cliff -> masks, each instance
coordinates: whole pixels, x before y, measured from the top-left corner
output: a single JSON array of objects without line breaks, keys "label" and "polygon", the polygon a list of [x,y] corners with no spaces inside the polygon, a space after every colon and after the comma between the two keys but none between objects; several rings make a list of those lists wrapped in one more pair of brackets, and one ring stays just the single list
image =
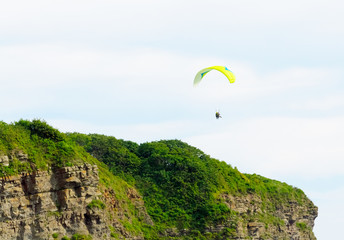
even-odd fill
[{"label": "cliff", "polygon": [[91,234],[97,237],[103,235],[102,231],[108,232],[105,222],[96,222],[104,217],[103,215],[86,207],[92,200],[98,198],[100,194],[98,187],[98,178],[97,167],[86,164],[82,166],[68,167],[57,169],[53,172],[39,171],[29,174],[24,173],[20,175],[2,178],[0,188],[0,230],[0,239],[53,239],[53,234],[57,233],[62,236],[77,233],[88,235]]},{"label": "cliff", "polygon": [[18,240],[35,239],[87,239],[129,239],[133,240],[154,239],[243,239],[261,240],[265,239],[312,240],[316,239],[312,231],[317,213],[317,208],[301,190],[290,185],[256,175],[244,174],[226,163],[213,159],[201,151],[178,140],[171,140],[140,144],[135,143],[97,134],[87,135],[75,133],[66,135],[39,121],[32,122],[23,121],[11,125],[0,122],[0,239]]},{"label": "cliff", "polygon": [[[2,178],[0,185],[0,239],[54,239],[54,236],[72,236],[76,234],[86,236],[91,236],[95,239],[112,239],[116,237],[120,239],[144,239],[143,235],[133,236],[120,224],[118,212],[118,202],[113,191],[107,190],[100,192],[99,180],[97,167],[87,164],[80,166],[59,168],[54,171],[41,171],[30,174]],[[221,196],[230,209],[238,213],[236,223],[236,232],[230,234],[234,237],[229,239],[285,239],[300,240],[315,239],[311,229],[314,225],[314,220],[317,215],[317,208],[309,201],[307,205],[301,205],[296,202],[290,202],[286,205],[277,206],[273,216],[283,221],[282,227],[278,225],[267,224],[259,220],[259,216],[263,216],[262,201],[259,196],[250,194],[245,196],[237,197],[228,194]],[[131,200],[138,201],[137,206],[141,209],[141,213],[147,223],[153,225],[152,221],[145,211],[141,198],[134,189],[129,189],[128,196]],[[233,222],[231,220],[222,224],[207,228],[205,234],[209,233],[220,232],[230,227]],[[96,199],[100,199],[107,205],[106,207],[111,213],[102,209],[87,207]],[[188,235],[188,232],[179,232],[175,230],[166,231],[163,235],[178,238]],[[305,227],[300,226],[296,223],[304,223]],[[116,232],[118,234],[110,234]]]},{"label": "cliff", "polygon": [[[115,195],[114,191],[100,186],[97,165],[84,164],[80,166],[64,167],[47,171],[38,171],[30,174],[24,173],[15,176],[3,177],[0,183],[0,239],[15,240],[21,239],[25,240],[34,239],[70,239],[114,239],[115,236],[121,236],[122,239],[143,239],[142,234],[137,236],[133,236],[128,232],[120,221],[124,219],[123,214],[129,209],[120,209],[121,205]],[[139,213],[144,217],[142,221],[153,224],[150,218],[145,211],[143,202],[134,189],[127,188],[127,193],[128,197],[137,208]],[[19,154],[21,161],[28,161],[24,154]],[[13,157],[1,156],[1,159],[9,159],[10,162]]]},{"label": "cliff", "polygon": [[314,221],[318,213],[317,208],[309,199],[305,199],[305,203],[301,204],[296,201],[292,201],[282,204],[275,204],[272,211],[266,211],[264,207],[262,206],[263,202],[260,196],[255,194],[250,194],[240,197],[236,197],[229,195],[224,195],[223,198],[230,208],[239,214],[240,221],[238,221],[237,230],[237,239],[273,239],[308,240],[312,240],[316,239],[312,231],[314,225]]}]

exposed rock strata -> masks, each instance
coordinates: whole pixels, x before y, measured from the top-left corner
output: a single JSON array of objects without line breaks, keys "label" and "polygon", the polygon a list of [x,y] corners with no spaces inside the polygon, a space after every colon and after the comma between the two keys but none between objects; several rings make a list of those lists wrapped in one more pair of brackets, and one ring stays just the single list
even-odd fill
[{"label": "exposed rock strata", "polygon": [[40,171],[29,174],[23,174],[19,176],[14,176],[2,178],[0,182],[0,239],[53,239],[52,234],[57,232],[60,236],[71,235],[77,233],[86,235],[91,234],[99,237],[110,234],[108,228],[103,220],[104,218],[104,212],[92,210],[86,207],[92,200],[97,198],[100,194],[98,187],[98,171],[96,166],[86,164],[82,166],[64,167],[50,173],[46,171]]},{"label": "exposed rock strata", "polygon": [[[237,226],[236,237],[233,239],[251,239],[256,240],[265,239],[278,240],[282,239],[291,240],[315,240],[316,238],[312,230],[314,226],[314,221],[318,214],[318,208],[308,199],[303,199],[304,202],[301,204],[295,201],[290,201],[282,204],[274,203],[272,205],[274,209],[271,209],[271,207],[263,206],[261,197],[255,194],[250,194],[242,196],[235,196],[224,194],[222,197],[230,209],[238,213],[239,223]],[[262,222],[262,218],[264,218],[264,223]],[[226,227],[225,224],[222,228]]]},{"label": "exposed rock strata", "polygon": [[[107,189],[103,186],[99,186],[98,170],[96,166],[85,164],[81,166],[68,167],[47,171],[38,171],[31,174],[24,173],[18,176],[5,177],[0,180],[0,239],[12,240],[53,239],[53,234],[59,234],[58,240],[63,236],[71,236],[76,233],[86,235],[90,235],[95,239],[114,239],[110,236],[114,234],[120,239],[143,240],[143,233],[131,234],[123,225],[122,220],[128,221],[126,205],[118,199],[113,189]],[[257,240],[316,240],[312,230],[317,213],[317,208],[309,199],[304,199],[302,204],[294,201],[281,204],[273,203],[273,210],[263,204],[261,197],[255,194],[250,194],[238,196],[223,194],[221,197],[231,210],[237,213],[235,219],[229,219],[221,224],[207,227],[206,232],[220,232],[227,228],[236,229],[229,239],[242,240],[246,239]],[[134,188],[128,188],[126,193],[128,198],[137,211],[139,219],[147,225],[154,225],[144,206],[142,198]],[[27,156],[19,151],[7,156],[0,156],[0,165],[6,166],[14,159],[27,162]],[[165,239],[173,238],[177,239],[189,234],[187,230],[180,232],[174,228],[162,233],[161,237]],[[101,199],[106,205],[106,210],[86,207],[95,199]],[[265,220],[270,217],[270,221]]]}]

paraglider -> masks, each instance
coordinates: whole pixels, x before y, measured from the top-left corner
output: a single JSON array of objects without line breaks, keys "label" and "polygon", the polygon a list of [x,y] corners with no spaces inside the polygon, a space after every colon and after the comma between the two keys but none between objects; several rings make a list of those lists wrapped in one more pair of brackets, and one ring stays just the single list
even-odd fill
[{"label": "paraglider", "polygon": [[[228,67],[222,66],[213,66],[211,67],[205,68],[199,71],[196,75],[194,79],[194,86],[195,86],[200,83],[203,78],[208,72],[212,70],[216,70],[224,74],[231,84],[235,82],[235,77],[232,71],[227,68]],[[215,114],[216,119],[222,118],[218,110]]]},{"label": "paraglider", "polygon": [[208,72],[212,70],[216,70],[222,73],[226,76],[230,83],[234,83],[235,81],[235,77],[232,71],[227,68],[228,67],[222,66],[214,66],[206,68],[205,68],[199,71],[196,75],[194,81],[194,85],[197,85]]}]

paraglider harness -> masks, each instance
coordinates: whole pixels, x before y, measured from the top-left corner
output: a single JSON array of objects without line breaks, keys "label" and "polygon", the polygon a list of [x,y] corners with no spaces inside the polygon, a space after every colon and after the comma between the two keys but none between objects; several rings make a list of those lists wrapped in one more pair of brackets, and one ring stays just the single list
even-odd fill
[{"label": "paraglider harness", "polygon": [[222,118],[219,112],[218,111],[215,113],[216,119]]}]

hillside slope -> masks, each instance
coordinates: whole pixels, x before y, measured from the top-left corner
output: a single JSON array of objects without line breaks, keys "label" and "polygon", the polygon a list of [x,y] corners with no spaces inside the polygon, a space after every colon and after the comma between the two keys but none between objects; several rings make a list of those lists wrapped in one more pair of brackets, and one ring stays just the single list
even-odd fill
[{"label": "hillside slope", "polygon": [[227,164],[212,158],[200,150],[178,140],[166,140],[141,144],[96,134],[62,133],[40,120],[27,121],[22,120],[12,124],[0,123],[0,175],[2,179],[0,191],[0,239],[7,239],[295,239],[316,239],[312,231],[317,213],[317,208],[301,190],[280,182],[256,175],[244,174]]}]

